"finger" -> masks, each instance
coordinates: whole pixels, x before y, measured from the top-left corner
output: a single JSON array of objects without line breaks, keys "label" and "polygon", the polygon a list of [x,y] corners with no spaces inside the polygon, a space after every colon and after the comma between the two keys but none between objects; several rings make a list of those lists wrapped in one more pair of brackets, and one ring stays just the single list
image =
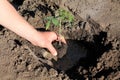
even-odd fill
[{"label": "finger", "polygon": [[59,35],[57,39],[57,41],[60,41],[66,44],[66,41],[64,37],[65,36]]},{"label": "finger", "polygon": [[61,37],[61,41],[66,44],[66,40],[65,39],[62,35]]},{"label": "finger", "polygon": [[52,55],[57,56],[57,52],[55,48],[54,48],[52,44],[49,44],[47,48],[50,52]]}]

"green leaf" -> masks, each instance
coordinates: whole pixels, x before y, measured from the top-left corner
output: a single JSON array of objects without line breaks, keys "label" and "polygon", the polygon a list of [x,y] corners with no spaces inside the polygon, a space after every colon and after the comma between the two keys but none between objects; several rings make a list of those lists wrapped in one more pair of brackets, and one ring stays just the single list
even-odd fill
[{"label": "green leaf", "polygon": [[52,22],[55,26],[59,26],[59,22],[55,17],[54,19],[53,17]]},{"label": "green leaf", "polygon": [[50,17],[45,18],[45,20],[51,20],[55,17],[52,16],[48,16]]},{"label": "green leaf", "polygon": [[74,20],[74,16],[73,15],[69,15],[68,19],[70,23],[71,22]]},{"label": "green leaf", "polygon": [[50,27],[51,20],[50,22],[49,20],[46,24],[46,29],[47,31]]},{"label": "green leaf", "polygon": [[60,16],[59,19],[64,20],[65,20],[65,16]]}]

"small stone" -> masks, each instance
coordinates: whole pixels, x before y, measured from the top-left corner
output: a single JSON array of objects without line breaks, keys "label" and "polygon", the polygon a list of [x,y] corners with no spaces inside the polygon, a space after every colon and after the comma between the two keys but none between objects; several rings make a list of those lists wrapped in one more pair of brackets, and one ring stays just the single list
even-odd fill
[{"label": "small stone", "polygon": [[53,57],[53,55],[47,51],[45,49],[43,52],[42,50],[43,57],[49,59],[47,60],[51,60]]},{"label": "small stone", "polygon": [[87,72],[88,71],[84,69],[83,72],[83,74],[86,74]]},{"label": "small stone", "polygon": [[49,72],[49,74],[53,77],[58,75],[57,71],[51,68]]},{"label": "small stone", "polygon": [[105,77],[103,76],[102,75],[100,79],[99,77],[99,80],[104,80]]},{"label": "small stone", "polygon": [[31,70],[32,69],[32,65],[28,65],[28,70]]},{"label": "small stone", "polygon": [[100,69],[101,67],[101,63],[98,63],[97,65],[97,69]]}]

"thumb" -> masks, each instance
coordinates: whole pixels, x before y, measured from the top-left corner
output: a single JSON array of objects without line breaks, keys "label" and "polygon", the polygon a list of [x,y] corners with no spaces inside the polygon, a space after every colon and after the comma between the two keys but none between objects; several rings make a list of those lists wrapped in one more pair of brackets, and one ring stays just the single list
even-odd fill
[{"label": "thumb", "polygon": [[47,48],[50,52],[52,55],[56,56],[57,55],[57,51],[56,50],[53,46],[54,45],[50,44],[47,46]]}]

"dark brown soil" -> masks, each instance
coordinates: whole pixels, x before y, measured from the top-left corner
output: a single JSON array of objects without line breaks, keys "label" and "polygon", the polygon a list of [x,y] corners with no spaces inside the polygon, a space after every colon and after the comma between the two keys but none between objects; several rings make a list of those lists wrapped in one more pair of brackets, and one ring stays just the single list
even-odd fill
[{"label": "dark brown soil", "polygon": [[[24,18],[32,25],[37,29],[40,30],[44,28],[45,28],[45,22],[43,18],[50,15],[54,15],[54,11],[60,7],[58,6],[61,6],[67,9],[72,12],[75,17],[75,23],[74,27],[71,28],[67,27],[63,27],[63,33],[61,33],[65,36],[67,43],[67,45],[65,45],[59,46],[57,42],[53,43],[53,44],[56,48],[59,54],[57,57],[53,57],[47,50],[42,48],[33,46],[33,45],[24,39],[7,29],[1,26],[0,27],[0,80],[119,80],[120,78],[120,23],[120,1],[118,0],[62,0],[66,3],[58,4],[62,2],[60,0],[10,0],[11,3]],[[55,28],[51,27],[51,30],[57,31]]]}]

